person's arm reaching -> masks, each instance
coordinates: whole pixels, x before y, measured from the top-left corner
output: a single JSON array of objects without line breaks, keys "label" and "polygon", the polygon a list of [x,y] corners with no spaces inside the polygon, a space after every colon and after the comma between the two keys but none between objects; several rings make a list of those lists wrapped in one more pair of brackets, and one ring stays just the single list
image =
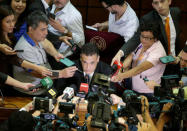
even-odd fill
[{"label": "person's arm reaching", "polygon": [[158,130],[159,131],[163,131],[163,128],[165,124],[166,123],[172,118],[165,112],[169,111],[170,107],[171,109],[172,103],[166,103],[168,104],[164,104],[162,111],[156,124],[156,126]]},{"label": "person's arm reaching", "polygon": [[42,42],[41,43],[46,52],[52,56],[57,60],[55,61],[58,61],[63,58],[65,57],[57,51],[53,45],[49,40],[46,39]]},{"label": "person's arm reaching", "polygon": [[51,70],[50,72],[46,67],[34,64],[25,60],[24,60],[21,65],[21,67],[28,69],[34,70],[35,71],[41,75],[44,76],[51,76],[52,72],[51,74]]},{"label": "person's arm reaching", "polygon": [[29,88],[35,86],[33,84],[29,83],[24,83],[14,79],[15,78],[13,78],[9,76],[8,75],[6,82],[5,80],[5,84],[6,84],[20,88],[24,89],[25,90],[29,90]]},{"label": "person's arm reaching", "polygon": [[151,68],[154,66],[151,62],[147,61],[142,62],[140,65],[139,65],[123,73],[119,73],[119,74],[113,77],[112,77],[111,81],[116,82],[123,80],[123,79],[131,77],[141,73],[142,72]]}]

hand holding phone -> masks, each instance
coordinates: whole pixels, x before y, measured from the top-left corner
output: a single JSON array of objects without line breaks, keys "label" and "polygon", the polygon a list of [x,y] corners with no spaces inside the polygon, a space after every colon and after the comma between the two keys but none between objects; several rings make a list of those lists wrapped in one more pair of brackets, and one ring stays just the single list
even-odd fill
[{"label": "hand holding phone", "polygon": [[15,52],[24,52],[24,50],[15,50]]},{"label": "hand holding phone", "polygon": [[164,64],[170,63],[175,61],[175,58],[173,56],[169,55],[170,56],[165,56],[160,58],[160,61]]},{"label": "hand holding phone", "polygon": [[62,63],[68,67],[73,66],[75,63],[69,59],[67,58],[63,58],[65,59],[60,59],[61,64]]}]

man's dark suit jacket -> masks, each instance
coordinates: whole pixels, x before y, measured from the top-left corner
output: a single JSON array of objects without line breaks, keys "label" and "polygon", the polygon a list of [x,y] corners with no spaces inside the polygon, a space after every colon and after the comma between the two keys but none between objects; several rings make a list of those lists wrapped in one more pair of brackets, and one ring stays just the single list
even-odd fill
[{"label": "man's dark suit jacket", "polygon": [[[160,34],[159,39],[164,47],[165,50],[168,55],[168,43],[166,34],[165,29],[165,27],[160,16],[159,15],[156,10],[154,10],[143,16],[140,20],[140,25],[144,23],[146,24],[147,23],[153,22],[154,24],[158,24],[160,29]],[[170,13],[173,20],[176,31],[176,37],[175,48],[176,54],[177,56],[180,51],[180,43],[179,36],[181,31],[179,27],[180,11],[180,9],[175,7],[176,8],[170,8]],[[122,46],[121,50],[123,50],[124,54],[125,57],[129,55],[131,52],[135,50],[140,43],[140,29],[139,27],[137,31],[134,35],[129,41]]]},{"label": "man's dark suit jacket", "polygon": [[[80,85],[81,83],[85,83],[86,81],[84,77],[84,74],[77,71],[76,72],[72,78],[65,79],[61,79],[58,83],[58,85],[56,86],[59,93],[63,93],[62,92],[64,88],[65,87],[69,86],[73,84],[77,86],[75,87],[74,88],[75,92],[78,92],[79,90]],[[100,73],[108,76],[112,73],[112,69],[109,65],[105,63],[100,61],[97,65],[96,69],[95,70],[94,74],[96,73]],[[81,62],[79,61],[81,60],[77,60],[76,62],[75,60],[75,64],[77,68],[81,71],[83,71]],[[111,88],[113,88],[115,92],[116,90],[114,85],[115,84],[111,82],[111,86],[110,84]]]},{"label": "man's dark suit jacket", "polygon": [[39,10],[46,14],[44,6],[42,2],[40,1],[42,0],[35,0],[31,5],[30,4],[28,8],[29,12],[30,13],[34,11]]}]

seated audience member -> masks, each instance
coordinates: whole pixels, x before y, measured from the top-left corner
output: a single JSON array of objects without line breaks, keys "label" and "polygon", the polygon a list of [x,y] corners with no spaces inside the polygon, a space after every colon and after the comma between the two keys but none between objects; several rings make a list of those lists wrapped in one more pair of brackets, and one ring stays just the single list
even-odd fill
[{"label": "seated audience member", "polygon": [[11,48],[13,48],[15,44],[14,37],[12,34],[14,27],[15,22],[14,21],[14,16],[13,12],[10,7],[5,5],[1,5],[0,8],[0,29],[0,68],[1,66],[0,71],[7,74],[12,75],[12,64],[17,65],[15,66],[20,66],[27,69],[31,69],[41,74],[50,74],[50,73],[47,69],[47,68],[37,65],[31,63],[25,60],[19,58],[16,54],[17,54],[16,51]]},{"label": "seated audience member", "polygon": [[[58,53],[52,44],[46,39],[48,24],[48,19],[46,15],[42,12],[38,11],[34,11],[36,12],[33,12],[29,15],[27,20],[28,32],[23,35],[17,43],[14,49],[23,50],[25,51],[17,53],[20,58],[27,60],[33,63],[38,65],[42,65],[50,69],[52,69],[51,68],[47,60],[46,53],[50,54],[52,56],[58,61],[64,57],[59,53]],[[14,77],[19,80],[22,81],[27,82],[31,82],[34,84],[39,84],[39,83],[41,79],[33,76],[27,71],[22,68],[14,66]],[[77,69],[76,67],[70,67],[61,71],[62,77],[71,77],[73,74]],[[17,90],[24,93],[32,95],[40,95],[44,93],[44,89],[39,90],[36,92],[26,92],[19,89],[15,88]],[[71,73],[66,73],[69,72]]]},{"label": "seated audience member", "polygon": [[[49,29],[49,34],[48,36],[51,34],[56,36],[59,37],[65,35],[72,37],[73,41],[79,45],[81,47],[84,43],[85,40],[84,35],[82,19],[82,17],[79,11],[74,7],[70,1],[71,0],[65,0],[61,1],[57,0],[54,0],[53,3],[51,11],[51,13],[55,15],[55,19],[51,18],[49,20],[49,26],[48,31]],[[56,49],[57,49],[62,53],[64,53],[64,57],[69,56],[73,53],[70,50],[70,43],[64,43],[64,41],[61,41],[55,42],[57,37],[47,37],[54,45]],[[55,40],[53,43],[54,38],[55,38]]]},{"label": "seated audience member", "polygon": [[101,23],[97,23],[94,25],[92,26],[97,28],[101,31],[108,28],[108,32],[113,32],[119,34],[123,37],[124,37],[124,41],[126,42],[133,36],[137,29],[139,25],[139,21],[137,17],[135,12],[134,11],[126,1],[127,0],[99,0],[102,4],[104,8],[105,8],[110,12],[109,16],[108,21]]},{"label": "seated audience member", "polygon": [[[144,24],[152,22],[156,22],[154,23],[159,26],[160,29],[159,34],[159,39],[165,50],[167,55],[171,55],[176,56],[180,51],[180,36],[181,30],[179,25],[180,21],[180,9],[175,7],[174,8],[170,8],[170,6],[172,2],[172,0],[152,0],[152,5],[154,9],[154,10],[150,12],[143,16],[140,20],[140,26],[142,23]],[[141,33],[139,29],[138,30],[135,34],[134,34],[132,38],[125,43],[115,56],[112,61],[111,65],[113,64],[115,60],[120,61],[121,57],[127,57],[130,53],[136,49],[140,42],[140,37]],[[178,73],[178,66],[174,66],[173,64],[168,64],[164,73],[167,75],[168,74],[173,74]],[[167,29],[171,28],[170,29],[170,30]]]},{"label": "seated audience member", "polygon": [[[75,64],[79,71],[76,71],[76,72],[72,78],[66,79],[62,79],[58,81],[58,85],[57,86],[58,88],[64,86],[64,87],[68,86],[72,84],[74,84],[76,85],[75,92],[78,92],[80,87],[81,83],[88,83],[89,85],[90,87],[92,80],[94,73],[100,73],[109,76],[112,72],[112,70],[110,66],[105,63],[101,62],[100,60],[99,51],[96,45],[92,43],[86,43],[82,48],[81,50],[80,59],[75,61]],[[115,88],[113,84],[111,84],[111,86],[115,91]],[[93,91],[95,89],[91,89],[89,86],[89,91]],[[84,72],[79,72],[82,71]],[[67,85],[62,85],[65,84]]]},{"label": "seated audience member", "polygon": [[6,84],[20,88],[25,89],[23,90],[28,90],[29,88],[35,86],[33,84],[29,83],[25,83],[18,81],[11,77],[5,74],[0,72],[0,84]]},{"label": "seated audience member", "polygon": [[165,56],[166,54],[164,49],[162,45],[158,39],[159,32],[158,31],[157,26],[152,23],[145,23],[147,24],[142,24],[140,28],[141,33],[140,38],[141,42],[137,49],[126,58],[124,62],[125,68],[125,69],[129,67],[130,67],[132,61],[132,68],[127,71],[123,72],[125,73],[120,73],[112,78],[111,80],[114,82],[122,81],[124,79],[132,77],[132,89],[137,93],[142,94],[148,97],[153,95],[154,90],[149,88],[144,82],[144,78],[146,78],[149,80],[153,80],[160,84],[161,80],[161,77],[163,74],[165,67],[165,65],[160,62],[159,58]]}]

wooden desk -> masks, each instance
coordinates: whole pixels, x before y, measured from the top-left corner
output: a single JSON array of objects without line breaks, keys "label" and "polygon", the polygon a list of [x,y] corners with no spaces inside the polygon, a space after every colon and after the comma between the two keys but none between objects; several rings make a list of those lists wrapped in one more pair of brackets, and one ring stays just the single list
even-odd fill
[{"label": "wooden desk", "polygon": [[4,121],[4,120],[8,119],[8,118],[12,112],[13,112],[21,108],[27,104],[32,101],[32,98],[26,97],[4,97],[4,102],[0,107],[0,122]]}]

